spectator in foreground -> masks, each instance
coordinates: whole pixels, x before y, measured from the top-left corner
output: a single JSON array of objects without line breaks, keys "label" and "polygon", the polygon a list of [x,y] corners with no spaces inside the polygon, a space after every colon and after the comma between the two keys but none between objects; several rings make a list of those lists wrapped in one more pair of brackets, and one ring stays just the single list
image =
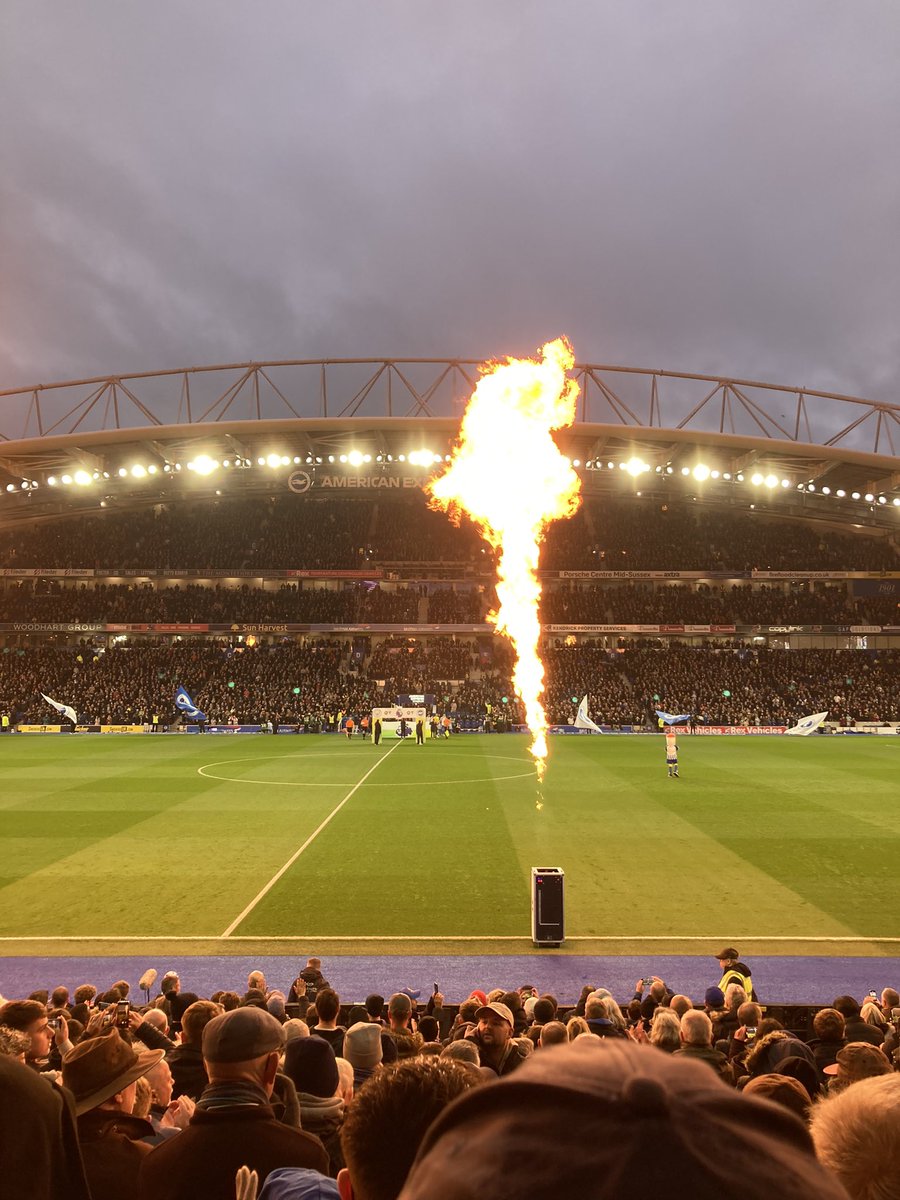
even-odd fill
[{"label": "spectator in foreground", "polygon": [[847,1200],[843,1188],[815,1159],[811,1140],[799,1119],[775,1105],[739,1095],[718,1080],[705,1064],[658,1054],[624,1041],[583,1037],[569,1046],[533,1056],[513,1077],[463,1096],[433,1122],[402,1192],[402,1200],[462,1200],[474,1194],[544,1200],[589,1196],[593,1200],[670,1194],[675,1181],[678,1193],[694,1200],[721,1200],[721,1196],[740,1193],[742,1200],[770,1200],[774,1196],[803,1200]]},{"label": "spectator in foreground", "polygon": [[[344,1118],[344,1103],[339,1095],[340,1079],[335,1055],[330,1046],[315,1035],[305,1039],[294,1039],[286,1048],[284,1059],[284,1072],[292,1081],[296,1089],[300,1112],[300,1128],[320,1139],[328,1153],[330,1164],[330,1173],[334,1178],[343,1164],[340,1143],[340,1131]],[[371,1026],[377,1040],[378,1030]]]},{"label": "spectator in foreground", "polygon": [[206,1025],[223,1012],[221,1006],[207,1000],[200,1000],[189,1006],[182,1016],[182,1043],[168,1054],[168,1060],[173,1078],[173,1097],[188,1096],[196,1102],[209,1082],[202,1054],[202,1036]]},{"label": "spectator in foreground", "polygon": [[900,1195],[900,1075],[893,1073],[883,1077],[863,1079],[836,1095],[827,1097],[813,1109],[811,1132],[819,1160],[832,1171],[853,1200],[896,1200]]},{"label": "spectator in foreground", "polygon": [[892,1069],[889,1061],[880,1048],[863,1042],[849,1042],[838,1050],[835,1063],[824,1068],[824,1074],[828,1081],[828,1095],[836,1094],[861,1080],[890,1074]]},{"label": "spectator in foreground", "polygon": [[712,1046],[713,1029],[711,1020],[706,1013],[697,1010],[687,1012],[682,1016],[680,1024],[680,1035],[681,1047],[674,1053],[679,1056],[707,1063],[720,1077],[724,1077],[728,1064],[726,1056]]},{"label": "spectator in foreground", "polygon": [[[398,1058],[403,1059],[414,1057],[420,1052],[424,1039],[411,1027],[412,1011],[412,1002],[409,996],[404,993],[396,993],[390,997],[388,1004],[389,1031],[397,1046]],[[509,1021],[512,1022],[512,1014]]]},{"label": "spectator in foreground", "polygon": [[310,1167],[327,1175],[329,1158],[318,1138],[279,1123],[272,1108],[271,1099],[284,1038],[281,1024],[265,1010],[246,1006],[214,1018],[203,1030],[202,1053],[209,1080],[188,1127],[178,1136],[155,1148],[142,1165],[140,1194],[143,1200],[233,1200],[237,1168],[245,1164],[257,1172],[261,1184],[275,1166]]},{"label": "spectator in foreground", "polygon": [[346,1030],[344,1026],[336,1024],[340,1011],[340,999],[336,992],[329,988],[323,988],[318,994],[316,1001],[316,1010],[318,1017],[316,1025],[311,1028],[310,1033],[329,1043],[336,1057],[343,1056],[343,1043]]},{"label": "spectator in foreground", "polygon": [[133,1116],[136,1096],[136,1081],[146,1075],[163,1057],[163,1050],[148,1050],[138,1055],[114,1027],[107,1033],[81,1041],[63,1060],[63,1082],[75,1098],[79,1142],[93,1200],[127,1200],[138,1195],[138,1178],[142,1163],[152,1149],[140,1140],[154,1134],[150,1121]]},{"label": "spectator in foreground", "polygon": [[60,1089],[50,1086],[21,1063],[0,1054],[0,1178],[3,1187],[9,1186],[17,1200],[91,1200],[79,1150],[74,1114],[71,1110],[71,1096]]},{"label": "spectator in foreground", "polygon": [[54,1041],[65,1046],[67,1037],[67,1022],[62,1017],[60,1027],[55,1033],[49,1024],[45,1005],[37,1001],[36,1000],[8,1001],[0,1007],[0,1025],[20,1032],[28,1036],[30,1043],[25,1052],[25,1061],[28,1066],[39,1071],[46,1070],[52,1046]]},{"label": "spectator in foreground", "polygon": [[342,1200],[394,1200],[400,1193],[423,1138],[434,1120],[454,1099],[482,1083],[478,1070],[466,1064],[443,1057],[430,1057],[398,1062],[377,1072],[355,1099],[346,1116],[341,1136],[346,1166],[337,1177]]},{"label": "spectator in foreground", "polygon": [[478,1009],[475,1015],[478,1023],[466,1036],[478,1044],[481,1066],[488,1068],[501,1077],[509,1074],[520,1066],[526,1059],[531,1043],[524,1039],[513,1039],[513,1015],[507,1007],[496,1000]]},{"label": "spectator in foreground", "polygon": [[884,1029],[863,1019],[861,1013],[861,1007],[854,997],[847,995],[843,995],[836,998],[832,1006],[837,1011],[843,1016],[845,1024],[845,1036],[848,1042],[866,1042],[880,1047],[884,1041]]}]

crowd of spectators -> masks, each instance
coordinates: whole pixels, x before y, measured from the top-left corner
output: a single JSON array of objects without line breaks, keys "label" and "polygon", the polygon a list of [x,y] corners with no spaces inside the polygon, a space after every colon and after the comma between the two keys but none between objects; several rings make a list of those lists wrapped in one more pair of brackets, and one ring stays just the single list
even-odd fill
[{"label": "crowd of spectators", "polygon": [[[15,527],[0,533],[0,567],[135,569],[362,569],[372,564],[456,563],[477,574],[492,571],[493,555],[468,520],[455,527],[444,514],[430,510],[423,492],[413,491],[407,495],[335,497],[285,495],[259,499],[221,497],[203,501],[167,501],[144,510],[108,511],[96,516],[78,515],[42,524]],[[648,498],[588,500],[572,519],[550,525],[540,561],[544,569],[661,570],[897,570],[900,557],[889,537],[845,534],[799,522],[766,519],[751,510],[713,510],[680,501],[661,506]]]},{"label": "crowd of spectators", "polygon": [[474,990],[452,1005],[437,989],[423,1006],[411,990],[342,999],[312,957],[293,981],[270,981],[257,969],[237,988],[200,996],[169,970],[152,1002],[135,1002],[127,979],[102,992],[93,984],[34,991],[28,998],[0,1000],[0,1174],[23,1200],[295,1200],[302,1196],[349,1200],[456,1200],[476,1194],[555,1200],[562,1194],[616,1197],[663,1189],[712,1200],[731,1179],[750,1200],[789,1195],[799,1200],[894,1200],[900,1193],[900,995],[890,986],[862,1000],[844,993],[797,1029],[794,1010],[764,1006],[735,947],[725,947],[702,996],[679,993],[658,976],[641,978],[627,997],[593,984],[565,1001],[530,984]]},{"label": "crowd of spectators", "polygon": [[[127,623],[244,623],[274,622],[351,624],[482,623],[497,600],[492,587],[433,588],[370,581],[344,581],[340,584],[284,583],[274,588],[187,583],[155,588],[151,583],[114,584],[65,582],[54,579],[27,579],[0,583],[0,622]],[[539,614],[546,624],[636,623],[785,624],[900,624],[900,603],[895,595],[852,597],[844,585],[795,583],[789,585],[629,584],[599,585],[545,583]]]},{"label": "crowd of spectators", "polygon": [[621,651],[560,645],[548,653],[547,711],[557,724],[571,719],[574,699],[587,694],[593,718],[611,724],[652,722],[654,710],[693,714],[699,723],[711,725],[791,725],[810,713],[829,711],[829,719],[846,725],[859,721],[887,721],[900,719],[900,651],[727,649],[675,645],[663,650],[636,646]]},{"label": "crowd of spectators", "polygon": [[[73,705],[83,723],[118,724],[169,723],[177,717],[172,704],[176,688],[184,685],[212,723],[282,723],[332,729],[340,713],[360,718],[374,707],[392,706],[401,694],[433,694],[442,712],[502,728],[523,721],[523,712],[513,690],[511,653],[507,644],[495,638],[485,653],[475,639],[442,637],[424,640],[391,637],[378,642],[369,654],[357,640],[326,638],[299,643],[287,639],[250,647],[200,639],[120,642],[104,650],[84,641],[75,646],[4,647],[0,655],[0,710],[28,723],[46,723],[51,714],[40,693]],[[633,644],[620,650],[594,644],[553,644],[545,649],[546,679],[545,705],[551,724],[570,724],[576,704],[587,694],[592,718],[606,724],[653,725],[655,710],[693,714],[698,722],[714,725],[790,725],[813,712],[826,711],[840,724],[897,720],[900,713],[900,651],[786,650]]]},{"label": "crowd of spectators", "polygon": [[657,587],[647,584],[577,585],[561,588],[545,588],[541,606],[541,619],[548,624],[622,623],[627,624],[699,623],[744,625],[789,624],[881,624],[900,623],[900,605],[896,596],[852,597],[843,585],[810,585],[800,583],[787,586],[755,584],[725,586],[673,584]]},{"label": "crowd of spectators", "polygon": [[639,569],[684,570],[897,570],[898,560],[896,549],[889,539],[817,529],[803,522],[770,520],[746,508],[731,510],[711,509],[678,501],[663,505],[635,497],[627,500],[589,500],[574,520],[553,526],[541,562],[546,569],[634,570]]},{"label": "crowd of spectators", "polygon": [[400,586],[380,587],[374,581],[345,583],[338,587],[286,584],[270,590],[255,587],[187,584],[156,588],[149,584],[89,584],[66,585],[54,580],[24,581],[0,585],[0,621],[85,623],[268,623],[273,622],[327,624],[386,623],[406,624],[418,622],[421,595],[417,589]]}]

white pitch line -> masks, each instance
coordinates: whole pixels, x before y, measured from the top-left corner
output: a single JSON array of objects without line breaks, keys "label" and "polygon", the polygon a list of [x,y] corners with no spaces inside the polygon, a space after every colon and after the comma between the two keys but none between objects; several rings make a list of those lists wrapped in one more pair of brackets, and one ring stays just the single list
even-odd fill
[{"label": "white pitch line", "polygon": [[[89,942],[163,942],[170,943],[227,941],[231,943],[242,942],[288,942],[309,943],[332,942],[426,942],[430,943],[519,941],[532,943],[530,935],[323,935],[225,935],[208,934],[192,935],[70,935],[56,936],[0,935],[0,943]],[[737,940],[747,943],[823,943],[862,944],[869,943],[900,944],[900,937],[868,936],[798,936],[738,935]],[[724,938],[710,935],[567,935],[563,940],[567,942],[655,943],[708,942],[722,942]]]},{"label": "white pitch line", "polygon": [[221,935],[223,939],[230,937],[234,930],[249,914],[300,856],[324,829],[376,769],[403,743],[399,741],[375,763],[322,822],[318,827],[284,864]]}]

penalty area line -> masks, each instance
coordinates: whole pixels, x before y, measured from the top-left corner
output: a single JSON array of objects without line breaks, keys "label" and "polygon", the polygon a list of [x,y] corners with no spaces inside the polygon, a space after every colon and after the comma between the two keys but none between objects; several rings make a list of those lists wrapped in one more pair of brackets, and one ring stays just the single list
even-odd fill
[{"label": "penalty area line", "polygon": [[230,938],[233,932],[319,835],[370,776],[403,742],[399,742],[380,758],[352,788],[305,841],[283,865],[236,918],[231,923],[220,936],[224,939]]}]

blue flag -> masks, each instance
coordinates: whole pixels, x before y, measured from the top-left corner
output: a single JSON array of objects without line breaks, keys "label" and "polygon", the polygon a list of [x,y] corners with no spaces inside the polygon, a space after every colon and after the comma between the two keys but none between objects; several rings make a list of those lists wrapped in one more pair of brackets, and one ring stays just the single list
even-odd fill
[{"label": "blue flag", "polygon": [[179,686],[176,691],[174,701],[177,708],[181,711],[189,718],[193,720],[206,722],[207,718],[206,714],[197,708],[190,696],[183,686]]},{"label": "blue flag", "polygon": [[670,714],[660,710],[654,710],[658,718],[668,725],[689,721],[691,716],[690,713],[676,715]]}]

